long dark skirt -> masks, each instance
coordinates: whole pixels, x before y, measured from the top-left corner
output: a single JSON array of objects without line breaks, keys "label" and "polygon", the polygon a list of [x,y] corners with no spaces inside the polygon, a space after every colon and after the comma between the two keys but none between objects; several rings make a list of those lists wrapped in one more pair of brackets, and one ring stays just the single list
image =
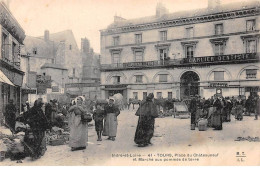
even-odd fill
[{"label": "long dark skirt", "polygon": [[212,114],[212,121],[211,126],[217,130],[222,130],[222,118],[221,114]]},{"label": "long dark skirt", "polygon": [[135,133],[135,137],[134,140],[136,144],[148,144],[153,136],[154,130],[155,119],[151,117],[146,116],[142,116],[140,117],[139,118],[137,128]]},{"label": "long dark skirt", "polygon": [[196,112],[191,112],[191,124],[196,124]]},{"label": "long dark skirt", "polygon": [[33,158],[39,158],[44,154],[46,150],[46,147],[45,132],[43,131],[36,130],[31,133],[33,133],[33,137],[30,137],[28,134],[30,133],[26,133],[24,140],[24,141],[27,146],[25,146],[27,153],[27,154]]}]

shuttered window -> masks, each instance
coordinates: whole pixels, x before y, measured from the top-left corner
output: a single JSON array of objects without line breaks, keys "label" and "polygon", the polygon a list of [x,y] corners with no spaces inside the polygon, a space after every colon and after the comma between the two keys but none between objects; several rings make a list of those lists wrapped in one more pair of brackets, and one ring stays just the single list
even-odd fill
[{"label": "shuttered window", "polygon": [[160,74],[159,77],[159,82],[167,82],[167,79],[168,75],[166,74]]},{"label": "shuttered window", "polygon": [[162,98],[162,92],[157,92],[157,96],[158,100],[160,98]]},{"label": "shuttered window", "polygon": [[134,99],[138,99],[138,92],[133,92],[133,97]]},{"label": "shuttered window", "polygon": [[138,62],[143,62],[143,52],[141,51],[136,51],[135,54],[135,61]]},{"label": "shuttered window", "polygon": [[214,79],[215,81],[219,81],[224,80],[224,71],[215,71],[214,74]]},{"label": "shuttered window", "polygon": [[135,76],[136,78],[136,83],[143,83],[143,75],[137,75]]}]

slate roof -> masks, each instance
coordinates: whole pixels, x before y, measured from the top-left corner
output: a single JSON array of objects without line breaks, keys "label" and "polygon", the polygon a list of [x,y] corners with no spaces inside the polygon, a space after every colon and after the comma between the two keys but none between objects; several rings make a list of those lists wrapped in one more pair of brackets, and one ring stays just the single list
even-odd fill
[{"label": "slate roof", "polygon": [[155,16],[157,15],[145,17],[134,19],[125,20],[119,21],[115,23],[110,24],[107,28],[108,29],[122,27],[127,26],[144,24],[149,23],[153,23],[163,21],[179,19],[183,18],[187,18],[191,17],[207,15],[212,14],[225,12],[238,10],[243,9],[256,7],[260,7],[260,1],[254,1],[250,2],[238,2],[220,5],[219,7],[214,9],[206,8],[191,10],[187,11],[183,11],[166,14],[160,17]]},{"label": "slate roof", "polygon": [[46,41],[43,39],[36,37],[29,36],[27,35],[24,41],[25,47],[24,51],[22,52],[26,53],[26,52],[31,54],[32,57],[33,55],[33,48],[37,48],[37,56],[39,57],[50,58],[54,58],[54,57],[56,50],[54,48],[54,42],[52,41]]}]

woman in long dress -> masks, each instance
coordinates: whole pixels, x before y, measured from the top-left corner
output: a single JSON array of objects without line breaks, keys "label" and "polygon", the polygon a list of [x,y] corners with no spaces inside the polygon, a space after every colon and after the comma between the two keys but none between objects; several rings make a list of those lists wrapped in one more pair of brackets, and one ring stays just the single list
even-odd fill
[{"label": "woman in long dress", "polygon": [[117,117],[120,113],[120,112],[119,108],[115,105],[114,104],[115,99],[110,97],[109,102],[104,108],[105,119],[104,124],[104,129],[102,135],[104,136],[108,136],[108,139],[114,141],[117,133],[117,126],[118,124]]},{"label": "woman in long dress", "polygon": [[221,99],[220,98],[216,98],[213,104],[213,107],[215,107],[215,110],[212,115],[213,116],[212,121],[212,127],[216,130],[221,130],[223,129],[222,124],[222,112],[221,112],[223,107],[221,101]]},{"label": "woman in long dress", "polygon": [[88,112],[82,107],[83,99],[84,98],[78,97],[76,99],[76,105],[71,106],[68,111],[70,112],[70,120],[69,118],[70,131],[69,146],[70,146],[72,151],[81,150],[86,149],[88,138],[88,133],[87,126],[88,128],[87,122],[82,121],[81,119],[81,115],[85,114]]},{"label": "woman in long dress", "polygon": [[151,143],[150,141],[153,136],[154,130],[155,118],[158,117],[158,112],[155,103],[153,103],[153,99],[154,95],[151,93],[147,96],[146,101],[142,102],[135,115],[138,116],[139,116],[138,123],[135,134],[135,136],[134,140],[137,145],[138,143],[138,147],[144,147]]},{"label": "woman in long dress", "polygon": [[236,104],[236,110],[235,119],[242,121],[243,119],[243,104],[244,106],[243,101],[241,98],[241,96],[238,96],[238,98]]}]

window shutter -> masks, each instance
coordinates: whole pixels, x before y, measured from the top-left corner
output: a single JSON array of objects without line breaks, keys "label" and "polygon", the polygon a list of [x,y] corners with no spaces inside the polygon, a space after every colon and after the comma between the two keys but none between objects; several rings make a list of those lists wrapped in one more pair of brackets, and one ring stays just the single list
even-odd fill
[{"label": "window shutter", "polygon": [[169,75],[165,74],[161,74],[160,76],[159,74],[159,82],[167,82],[167,76]]},{"label": "window shutter", "polygon": [[224,80],[224,71],[215,71],[214,74],[214,80],[218,81],[223,80]]}]

